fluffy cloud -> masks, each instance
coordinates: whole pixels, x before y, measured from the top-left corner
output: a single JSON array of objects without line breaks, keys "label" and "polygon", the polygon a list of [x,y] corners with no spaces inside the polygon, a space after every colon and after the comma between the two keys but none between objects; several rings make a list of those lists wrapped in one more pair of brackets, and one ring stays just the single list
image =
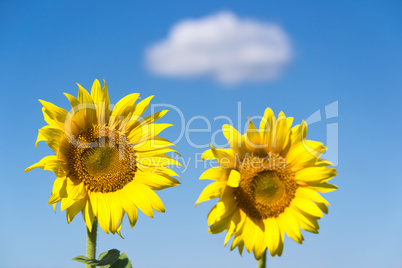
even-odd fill
[{"label": "fluffy cloud", "polygon": [[154,44],[147,49],[146,62],[149,69],[153,72],[160,75],[175,77],[211,76],[223,84],[233,84],[245,81],[267,81],[277,78],[291,58],[291,45],[285,32],[277,25],[249,19],[241,19],[229,12],[224,12],[199,19],[185,20],[174,25],[166,39]]}]

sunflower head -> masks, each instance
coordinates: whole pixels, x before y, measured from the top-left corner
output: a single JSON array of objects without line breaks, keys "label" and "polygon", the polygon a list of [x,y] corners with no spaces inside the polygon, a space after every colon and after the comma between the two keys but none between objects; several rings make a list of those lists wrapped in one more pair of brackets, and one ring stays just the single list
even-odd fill
[{"label": "sunflower head", "polygon": [[147,108],[153,96],[146,98],[139,102],[140,97],[138,93],[131,94],[123,98],[111,109],[106,82],[102,90],[99,81],[95,80],[90,93],[79,84],[78,98],[65,93],[71,104],[70,112],[51,103],[40,100],[43,106],[42,110],[47,125],[39,129],[36,147],[39,141],[45,141],[54,152],[54,155],[45,157],[37,163],[29,167],[24,171],[29,171],[36,168],[53,171],[57,175],[49,202],[55,207],[56,203],[61,202],[61,210],[66,210],[69,224],[80,210],[90,231],[95,216],[101,227],[106,233],[110,232],[120,234],[123,218],[126,212],[132,229],[136,223],[138,215],[138,208],[148,216],[153,217],[153,210],[161,212],[165,211],[162,201],[154,191],[178,185],[179,181],[173,177],[178,175],[167,165],[181,165],[176,161],[164,153],[175,152],[171,147],[175,145],[157,135],[171,124],[160,124],[154,123],[166,114],[166,110],[144,117],[143,114]]},{"label": "sunflower head", "polygon": [[286,117],[282,111],[276,119],[271,109],[267,108],[258,130],[250,119],[246,134],[242,135],[235,129],[228,125],[223,125],[223,132],[230,145],[230,149],[216,149],[211,144],[211,149],[204,152],[203,159],[215,159],[219,165],[207,170],[201,175],[200,179],[210,179],[215,181],[206,187],[195,204],[214,198],[219,198],[218,203],[213,207],[208,216],[209,232],[214,233],[227,232],[224,245],[233,237],[231,251],[237,246],[241,255],[244,247],[249,253],[253,251],[255,258],[259,260],[267,248],[273,256],[282,254],[285,233],[295,241],[301,244],[304,239],[301,233],[301,229],[314,233],[318,233],[319,226],[317,220],[327,213],[329,204],[319,193],[334,191],[337,187],[326,182],[336,175],[336,169],[330,167],[331,163],[319,157],[327,149],[319,142],[306,140],[307,125],[304,121],[299,125],[292,127],[293,118]]}]

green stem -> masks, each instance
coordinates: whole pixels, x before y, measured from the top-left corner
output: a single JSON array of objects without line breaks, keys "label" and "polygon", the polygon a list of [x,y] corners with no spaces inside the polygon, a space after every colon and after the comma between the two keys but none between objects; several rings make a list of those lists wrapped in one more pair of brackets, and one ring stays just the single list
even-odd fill
[{"label": "green stem", "polygon": [[[98,225],[96,217],[95,217],[93,221],[92,230],[93,231],[89,231],[88,227],[87,230],[87,257],[90,259],[95,259],[96,257],[96,245],[97,231],[97,227]],[[87,268],[96,268],[94,267],[96,266],[87,264],[86,267]]]},{"label": "green stem", "polygon": [[267,251],[266,249],[262,256],[258,261],[258,268],[266,268],[266,261],[267,255]]}]

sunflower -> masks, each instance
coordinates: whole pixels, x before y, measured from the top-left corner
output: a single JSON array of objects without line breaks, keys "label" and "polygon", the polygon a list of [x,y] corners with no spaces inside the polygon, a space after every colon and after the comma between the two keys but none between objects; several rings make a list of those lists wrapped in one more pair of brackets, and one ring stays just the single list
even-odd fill
[{"label": "sunflower", "polygon": [[242,135],[230,125],[223,125],[223,133],[230,145],[230,149],[217,149],[212,146],[203,154],[202,159],[215,159],[219,165],[206,170],[199,179],[209,179],[215,181],[205,188],[195,204],[215,198],[219,198],[218,202],[210,211],[208,217],[209,232],[215,234],[227,230],[224,246],[234,236],[231,247],[232,251],[236,246],[242,255],[244,246],[249,253],[253,251],[255,258],[260,260],[267,248],[272,256],[282,256],[285,233],[296,242],[301,244],[304,239],[301,233],[301,229],[314,233],[318,233],[319,226],[317,220],[323,216],[323,212],[328,213],[328,203],[318,192],[322,193],[334,191],[337,187],[326,182],[336,175],[336,169],[328,167],[331,163],[319,157],[327,149],[319,142],[306,140],[307,125],[304,121],[300,124],[291,128],[293,118],[287,118],[282,111],[276,119],[271,109],[267,107],[258,131],[250,119],[246,134]]},{"label": "sunflower", "polygon": [[170,148],[173,144],[157,135],[171,124],[158,124],[154,122],[166,114],[167,110],[158,112],[146,117],[142,117],[153,96],[148,97],[137,103],[139,92],[128,95],[122,99],[111,109],[106,81],[102,90],[99,81],[95,80],[90,93],[79,84],[78,98],[65,93],[71,104],[71,113],[49,102],[39,100],[43,106],[42,110],[47,125],[39,129],[36,147],[39,141],[45,141],[54,152],[54,155],[46,156],[37,163],[27,168],[25,172],[38,168],[53,171],[57,177],[54,182],[51,196],[48,202],[55,208],[56,203],[60,202],[61,210],[66,210],[68,224],[81,211],[85,222],[90,232],[96,216],[100,226],[107,233],[120,234],[123,218],[127,214],[131,227],[135,226],[138,216],[138,209],[148,216],[153,218],[153,210],[164,213],[165,209],[161,200],[154,191],[178,185],[179,181],[171,176],[179,176],[166,165],[180,165],[176,160],[164,154],[175,150]]}]

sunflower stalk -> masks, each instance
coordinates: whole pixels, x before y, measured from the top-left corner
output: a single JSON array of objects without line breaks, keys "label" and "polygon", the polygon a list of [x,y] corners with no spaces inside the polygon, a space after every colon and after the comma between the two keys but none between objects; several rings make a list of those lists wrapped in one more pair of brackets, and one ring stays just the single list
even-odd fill
[{"label": "sunflower stalk", "polygon": [[266,265],[267,251],[266,249],[262,256],[258,261],[258,268],[264,268],[268,267]]},{"label": "sunflower stalk", "polygon": [[[95,217],[93,221],[92,230],[91,232],[87,227],[87,257],[90,259],[95,259],[96,257],[96,247],[97,231],[98,223],[96,217]],[[95,268],[96,266],[94,265],[86,264],[86,268]]]}]

